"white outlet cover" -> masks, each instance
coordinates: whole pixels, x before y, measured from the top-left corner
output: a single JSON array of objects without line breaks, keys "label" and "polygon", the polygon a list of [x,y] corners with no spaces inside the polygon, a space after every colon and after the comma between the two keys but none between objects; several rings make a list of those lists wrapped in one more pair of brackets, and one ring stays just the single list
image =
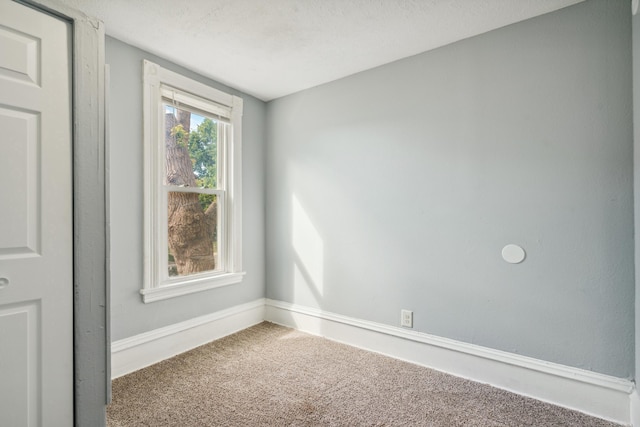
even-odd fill
[{"label": "white outlet cover", "polygon": [[513,244],[507,244],[502,250],[502,256],[505,261],[512,264],[516,264],[520,263],[524,260],[526,256],[525,252],[523,248],[517,245]]},{"label": "white outlet cover", "polygon": [[411,310],[407,310],[403,309],[402,311],[401,309],[401,326],[406,327],[412,328],[413,326],[413,313]]}]

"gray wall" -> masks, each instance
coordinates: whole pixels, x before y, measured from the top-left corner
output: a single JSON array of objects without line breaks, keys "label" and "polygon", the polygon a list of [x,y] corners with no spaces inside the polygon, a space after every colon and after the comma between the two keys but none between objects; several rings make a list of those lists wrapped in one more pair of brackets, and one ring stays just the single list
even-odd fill
[{"label": "gray wall", "polygon": [[[112,38],[106,38],[106,61],[111,69],[110,102],[110,160],[111,278],[111,336],[116,340],[264,297],[265,292],[264,225],[264,206],[265,106],[264,102],[229,88]],[[243,138],[243,265],[247,273],[242,283],[148,304],[142,303],[139,291],[142,287],[143,265],[143,185],[142,98],[142,59],[148,59],[162,66],[229,93],[240,96],[244,99]]]},{"label": "gray wall", "polygon": [[[401,307],[414,310],[415,330],[620,377],[632,377],[634,368],[633,169],[631,70],[631,23],[628,2],[594,0],[577,5],[270,102],[267,106],[267,297],[390,325],[398,325]],[[510,265],[501,259],[501,248],[510,242],[523,246],[528,256],[522,264]]]}]

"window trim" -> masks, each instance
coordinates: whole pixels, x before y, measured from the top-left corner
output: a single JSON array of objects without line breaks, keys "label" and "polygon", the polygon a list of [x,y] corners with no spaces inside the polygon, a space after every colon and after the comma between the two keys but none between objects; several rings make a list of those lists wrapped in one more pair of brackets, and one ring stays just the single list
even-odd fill
[{"label": "window trim", "polygon": [[[144,263],[143,286],[140,291],[144,303],[166,299],[241,282],[245,273],[242,268],[242,124],[243,99],[218,90],[162,67],[152,62],[143,60],[143,130],[144,152]],[[160,141],[163,134],[162,107],[162,94],[167,86],[182,92],[180,96],[193,96],[193,99],[218,104],[230,111],[230,126],[225,155],[226,180],[226,200],[222,201],[223,217],[226,223],[223,232],[225,236],[224,243],[226,247],[226,270],[222,273],[185,276],[183,280],[164,280],[160,269],[162,265],[163,243],[162,221],[163,193],[167,191],[162,184],[163,149]]]}]

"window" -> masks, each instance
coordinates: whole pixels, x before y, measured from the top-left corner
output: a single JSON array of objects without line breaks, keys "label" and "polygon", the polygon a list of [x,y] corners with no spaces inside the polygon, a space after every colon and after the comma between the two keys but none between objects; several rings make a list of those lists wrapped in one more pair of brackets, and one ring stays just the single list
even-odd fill
[{"label": "window", "polygon": [[144,61],[144,127],[145,221],[144,228],[145,250],[144,284],[141,293],[145,303],[240,282],[243,276],[241,254],[241,134],[242,99],[217,90],[173,72],[148,61]]}]

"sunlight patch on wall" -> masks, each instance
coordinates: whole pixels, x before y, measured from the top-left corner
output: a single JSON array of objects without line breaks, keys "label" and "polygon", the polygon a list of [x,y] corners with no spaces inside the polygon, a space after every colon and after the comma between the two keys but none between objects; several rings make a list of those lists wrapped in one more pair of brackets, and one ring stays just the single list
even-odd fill
[{"label": "sunlight patch on wall", "polygon": [[316,300],[323,295],[323,274],[324,262],[323,258],[324,246],[322,238],[294,193],[292,196],[292,244],[295,254],[295,258],[294,283],[296,292],[301,291],[305,288],[309,288]]}]

